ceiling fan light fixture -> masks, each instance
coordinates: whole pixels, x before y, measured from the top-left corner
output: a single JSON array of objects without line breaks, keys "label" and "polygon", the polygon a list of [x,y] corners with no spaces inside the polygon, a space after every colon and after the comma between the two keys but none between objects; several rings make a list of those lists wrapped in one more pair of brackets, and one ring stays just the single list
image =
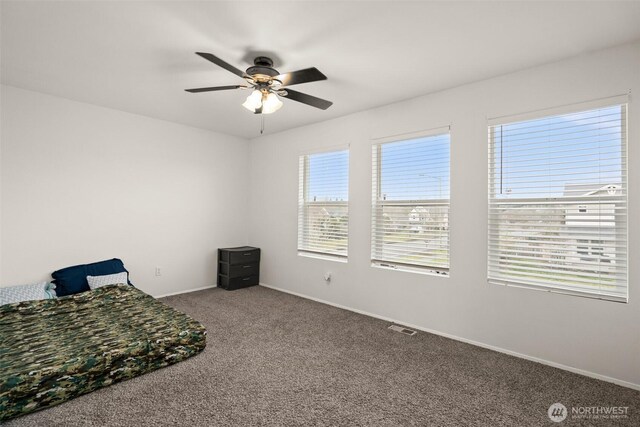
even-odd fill
[{"label": "ceiling fan light fixture", "polygon": [[266,97],[262,105],[262,114],[269,114],[273,113],[281,108],[283,104],[275,93],[271,92]]},{"label": "ceiling fan light fixture", "polygon": [[246,101],[241,105],[250,111],[254,112],[262,106],[262,99],[263,93],[259,90],[254,90],[246,99]]}]

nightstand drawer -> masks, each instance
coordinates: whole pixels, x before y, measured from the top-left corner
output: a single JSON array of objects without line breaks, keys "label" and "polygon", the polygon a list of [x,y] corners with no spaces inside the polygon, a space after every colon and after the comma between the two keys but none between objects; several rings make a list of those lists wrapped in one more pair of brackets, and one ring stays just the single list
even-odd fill
[{"label": "nightstand drawer", "polygon": [[257,285],[259,282],[259,277],[256,275],[252,276],[231,278],[227,276],[223,275],[218,275],[218,286],[228,290],[232,290],[254,285]]},{"label": "nightstand drawer", "polygon": [[249,249],[247,250],[237,251],[233,251],[229,253],[230,260],[229,263],[233,265],[241,264],[246,265],[246,264],[259,262],[260,258],[260,249]]},{"label": "nightstand drawer", "polygon": [[259,274],[259,263],[253,263],[232,265],[221,263],[220,268],[219,274],[225,275],[231,278],[251,276]]}]

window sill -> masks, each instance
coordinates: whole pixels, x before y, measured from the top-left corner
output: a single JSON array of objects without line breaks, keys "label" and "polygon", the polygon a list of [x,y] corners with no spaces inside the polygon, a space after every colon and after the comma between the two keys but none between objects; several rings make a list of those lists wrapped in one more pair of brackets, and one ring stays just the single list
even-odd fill
[{"label": "window sill", "polygon": [[399,271],[404,272],[426,275],[439,277],[442,278],[450,278],[449,272],[440,270],[436,270],[432,268],[420,267],[414,267],[401,265],[397,265],[386,263],[376,262],[372,262],[371,267],[387,270]]},{"label": "window sill", "polygon": [[613,302],[622,303],[628,303],[628,296],[612,295],[600,293],[567,289],[559,288],[548,286],[513,282],[502,279],[487,279],[488,283],[495,285],[502,286],[506,288],[519,288],[531,290],[572,296],[592,299],[596,299]]},{"label": "window sill", "polygon": [[344,263],[348,263],[348,257],[346,256],[327,254],[311,252],[302,251],[298,251],[298,256],[306,257],[337,262]]}]

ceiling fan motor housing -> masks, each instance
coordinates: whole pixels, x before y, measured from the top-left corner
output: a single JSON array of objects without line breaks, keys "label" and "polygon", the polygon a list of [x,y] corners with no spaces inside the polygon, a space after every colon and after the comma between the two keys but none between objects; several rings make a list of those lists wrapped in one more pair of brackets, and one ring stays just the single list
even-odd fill
[{"label": "ceiling fan motor housing", "polygon": [[254,66],[248,68],[246,71],[247,74],[255,78],[259,81],[264,79],[265,80],[269,80],[273,77],[278,76],[280,73],[271,66],[273,66],[273,62],[270,58],[261,56],[254,59]]}]

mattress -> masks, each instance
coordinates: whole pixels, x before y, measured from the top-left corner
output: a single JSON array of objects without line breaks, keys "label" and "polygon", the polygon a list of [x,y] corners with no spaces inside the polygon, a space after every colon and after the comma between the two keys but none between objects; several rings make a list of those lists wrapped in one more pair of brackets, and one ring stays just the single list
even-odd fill
[{"label": "mattress", "polygon": [[204,349],[206,344],[206,330],[200,323],[146,294],[132,286],[123,284],[107,286],[79,294],[52,300],[30,301],[0,306],[0,421],[55,405],[105,386],[155,370],[191,357]]}]

